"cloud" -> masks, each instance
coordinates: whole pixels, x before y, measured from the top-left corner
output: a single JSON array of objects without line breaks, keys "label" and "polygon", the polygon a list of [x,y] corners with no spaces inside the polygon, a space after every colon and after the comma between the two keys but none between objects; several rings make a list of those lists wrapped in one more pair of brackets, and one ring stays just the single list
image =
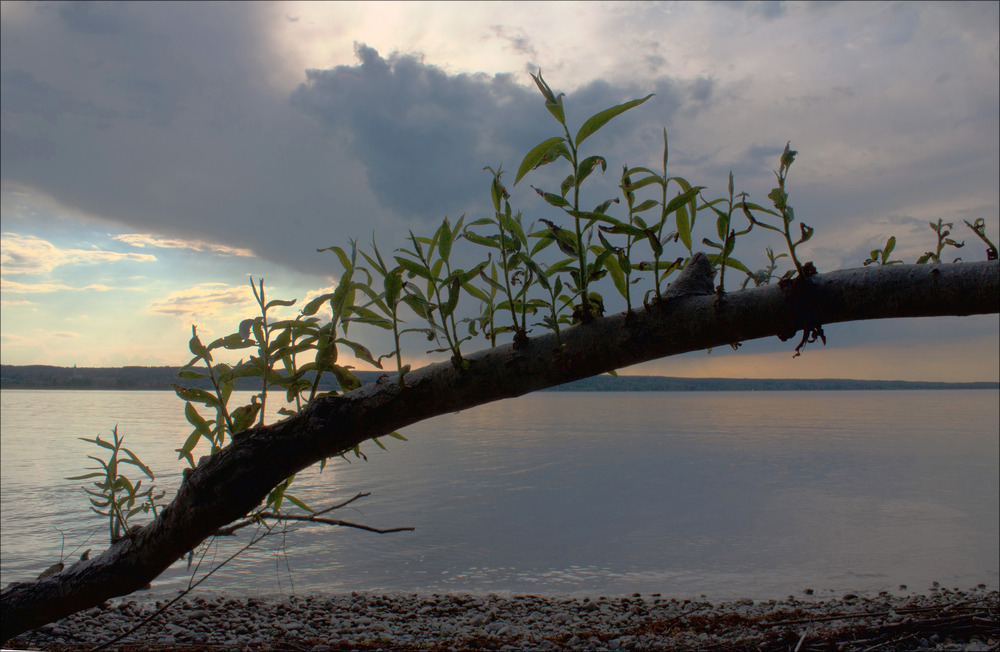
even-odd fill
[{"label": "cloud", "polygon": [[483,37],[483,40],[494,38],[507,42],[509,47],[516,52],[537,59],[538,53],[526,32],[521,28],[505,26],[506,25],[490,25],[489,30],[492,35]]},{"label": "cloud", "polygon": [[[73,287],[62,283],[46,282],[24,283],[3,278],[0,282],[0,288],[4,292],[18,294],[43,294],[61,291],[95,291],[102,292],[116,289],[102,284],[91,284],[80,287]],[[8,301],[3,305],[28,305],[32,302],[24,301]]]},{"label": "cloud", "polygon": [[[356,44],[359,65],[307,71],[307,81],[292,94],[292,103],[334,130],[346,134],[353,153],[363,165],[370,185],[381,203],[398,214],[433,220],[486,206],[488,182],[483,166],[504,164],[507,170],[516,170],[522,157],[542,139],[560,134],[561,128],[542,107],[543,101],[536,88],[522,86],[511,74],[449,74],[414,55],[393,53],[384,59],[373,47]],[[644,92],[637,84],[595,80],[576,90],[566,109],[573,128],[595,112],[653,91],[658,120],[669,121],[681,106],[693,107],[709,103],[713,99],[714,81],[701,76],[683,84],[664,76]],[[625,114],[604,131],[625,138],[650,118]],[[606,138],[603,144],[616,146]]]},{"label": "cloud", "polygon": [[61,116],[70,115],[92,118],[109,119],[119,115],[116,111],[98,106],[88,101],[76,98],[73,93],[57,88],[39,80],[30,72],[15,68],[4,71],[0,85],[0,110],[13,115],[26,114],[40,116],[51,125],[55,125]]},{"label": "cloud", "polygon": [[536,95],[513,80],[510,75],[448,75],[439,68],[422,63],[416,56],[395,54],[384,60],[374,49],[358,43],[356,50],[360,65],[307,71],[307,81],[292,94],[292,103],[330,127],[348,134],[351,150],[365,168],[369,182],[379,201],[397,213],[428,219],[459,211],[483,197],[488,180],[482,166],[502,161],[511,162],[519,152],[525,152],[545,133],[538,120],[524,120],[524,116],[538,115]]},{"label": "cloud", "polygon": [[[490,210],[486,164],[513,172],[529,147],[560,132],[526,73],[541,68],[556,91],[565,91],[570,130],[597,111],[653,91],[653,100],[617,118],[585,143],[586,154],[607,153],[610,170],[595,181],[583,203],[589,207],[615,194],[620,164],[660,167],[663,126],[670,135],[670,173],[709,187],[706,196],[724,193],[729,170],[758,203],[766,204],[778,155],[787,140],[801,152],[789,179],[795,214],[818,231],[801,251],[823,269],[857,265],[890,234],[898,236],[897,255],[910,261],[934,244],[926,221],[986,218],[995,239],[999,172],[997,4],[609,3],[578,11],[563,3],[476,3],[457,13],[424,3],[402,4],[387,15],[383,5],[362,3],[5,3],[0,30],[3,136],[0,140],[5,230],[36,235],[3,236],[4,277],[19,275],[24,290],[91,282],[51,277],[29,285],[24,276],[65,271],[60,265],[112,262],[89,251],[73,229],[83,223],[119,234],[118,247],[135,256],[157,253],[160,264],[143,280],[162,294],[206,279],[234,281],[263,267],[285,287],[325,283],[333,263],[313,250],[377,233],[383,252],[401,244],[409,228],[421,235],[446,215],[477,217]],[[513,208],[525,210],[526,221],[561,217],[530,191],[529,184],[554,190],[567,172],[563,162],[537,170],[513,191]],[[184,313],[182,296],[159,306],[173,316]],[[699,238],[714,231],[710,218],[699,216]],[[761,255],[757,229],[742,246]],[[216,255],[173,256],[166,250],[196,251]],[[289,268],[280,271],[250,256]]]},{"label": "cloud", "polygon": [[186,249],[196,251],[205,251],[224,256],[255,257],[254,251],[194,240],[188,240],[165,238],[149,234],[130,233],[126,234],[111,235],[114,240],[126,243],[138,248],[150,247],[170,249]]},{"label": "cloud", "polygon": [[[5,8],[2,26],[3,138],[0,147],[4,187],[20,188],[31,203],[61,206],[65,213],[89,216],[135,232],[186,242],[211,243],[214,251],[251,252],[300,271],[322,272],[323,257],[303,255],[320,246],[327,246],[366,232],[390,215],[374,203],[361,170],[314,120],[290,105],[287,93],[268,84],[279,54],[271,52],[261,31],[273,11],[266,5],[193,5],[181,4],[115,5],[113,11],[60,4]],[[370,221],[358,234],[359,220]]]},{"label": "cloud", "polygon": [[155,256],[148,254],[124,253],[95,249],[62,249],[43,239],[34,236],[3,232],[0,259],[5,274],[49,274],[56,268],[67,265],[81,265],[108,264],[126,260],[138,262],[156,262]]},{"label": "cloud", "polygon": [[235,314],[244,312],[252,306],[253,300],[250,292],[244,287],[234,287],[224,283],[203,283],[192,287],[170,293],[166,297],[154,301],[145,309],[148,314],[174,317],[187,321],[195,322],[224,316],[232,322]]},{"label": "cloud", "polygon": [[[37,305],[33,302],[29,301],[25,299],[0,299],[0,306],[7,307]],[[4,281],[0,280],[0,287],[3,287],[3,282]]]}]

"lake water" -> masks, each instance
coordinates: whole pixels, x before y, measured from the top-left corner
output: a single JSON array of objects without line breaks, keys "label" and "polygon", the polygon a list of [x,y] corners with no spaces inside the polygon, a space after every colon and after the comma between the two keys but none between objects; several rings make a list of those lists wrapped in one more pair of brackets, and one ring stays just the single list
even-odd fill
[{"label": "lake water", "polygon": [[[293,493],[316,508],[368,491],[373,495],[332,515],[377,527],[414,526],[416,531],[381,535],[312,524],[269,538],[212,576],[197,591],[246,595],[353,591],[587,594],[660,593],[669,597],[780,598],[812,587],[819,596],[849,591],[926,590],[935,580],[947,587],[998,586],[1000,548],[1000,410],[997,391],[704,392],[694,393],[539,393],[429,420],[403,430],[409,442],[386,438],[387,451],[366,443],[369,462],[335,460],[321,473],[314,469],[299,474]],[[181,401],[168,392],[40,391],[0,391],[2,547],[1,584],[32,577],[64,555],[72,561],[86,548],[106,548],[107,523],[89,510],[82,483],[62,479],[82,472],[96,448],[75,438],[109,434],[115,423],[131,448],[158,473],[158,483],[173,495],[183,467],[174,454],[189,432]],[[188,585],[187,564],[177,563],[145,595],[169,595]],[[251,528],[211,549],[202,566],[223,559],[248,541]]]}]

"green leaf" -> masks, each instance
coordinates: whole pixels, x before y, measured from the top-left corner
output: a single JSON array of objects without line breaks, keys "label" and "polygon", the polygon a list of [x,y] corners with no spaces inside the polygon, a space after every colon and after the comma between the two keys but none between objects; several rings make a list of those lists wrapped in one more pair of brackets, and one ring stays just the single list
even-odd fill
[{"label": "green leaf", "polygon": [[632,213],[640,213],[650,209],[659,204],[658,200],[649,199],[644,201],[637,206],[633,208]]},{"label": "green leaf", "polygon": [[205,390],[193,388],[185,388],[173,383],[172,388],[182,400],[198,402],[213,407],[220,407],[220,403],[217,397]]},{"label": "green leaf", "polygon": [[771,199],[776,209],[780,212],[784,210],[787,204],[788,194],[779,187],[776,187],[769,192],[767,196]]},{"label": "green leaf", "polygon": [[548,226],[552,234],[555,238],[557,244],[561,251],[570,256],[576,256],[578,253],[576,236],[573,232],[562,228],[547,220],[542,219],[542,222]]},{"label": "green leaf", "polygon": [[357,358],[371,364],[376,367],[382,369],[381,364],[375,360],[370,350],[362,344],[342,338],[339,338],[335,341],[351,348]]},{"label": "green leaf", "polygon": [[556,207],[567,207],[571,205],[569,201],[559,194],[551,193],[542,190],[532,186],[532,189],[544,199],[549,204]]},{"label": "green leaf", "polygon": [[654,183],[660,186],[666,185],[664,181],[658,174],[650,173],[650,175],[638,180],[634,180],[628,185],[627,190],[631,192],[634,192],[638,190]]},{"label": "green leaf", "polygon": [[522,161],[517,173],[514,184],[516,186],[519,181],[530,171],[541,165],[547,154],[555,147],[565,141],[562,137],[554,137],[541,142],[529,151]]},{"label": "green leaf", "polygon": [[449,295],[445,304],[441,309],[441,314],[442,318],[450,316],[455,309],[457,305],[461,290],[461,282],[459,279],[455,279],[449,286]]},{"label": "green leaf", "polygon": [[88,479],[96,477],[106,477],[105,473],[96,472],[92,472],[84,475],[68,477],[63,479],[68,480],[81,480]]},{"label": "green leaf", "polygon": [[207,436],[211,436],[211,429],[207,421],[199,414],[197,410],[191,402],[186,402],[185,407],[185,415],[189,423],[195,426],[197,431]]},{"label": "green leaf", "polygon": [[578,219],[582,219],[592,221],[605,223],[613,225],[621,224],[620,221],[601,212],[593,212],[568,210],[567,213],[572,216]]},{"label": "green leaf", "polygon": [[252,426],[255,421],[260,408],[260,404],[250,404],[252,405],[242,406],[233,411],[231,415],[233,422],[233,433],[241,432]]},{"label": "green leaf", "polygon": [[189,342],[189,348],[192,354],[200,358],[210,359],[210,354],[197,335],[195,326],[192,326],[192,336]]},{"label": "green leaf", "polygon": [[482,290],[466,282],[467,283],[462,283],[462,288],[469,294],[475,298],[485,303],[489,303],[490,300],[488,295]]},{"label": "green leaf", "polygon": [[339,365],[333,365],[331,370],[337,379],[340,386],[343,391],[352,391],[361,387],[361,381],[348,369]]},{"label": "green leaf", "polygon": [[240,333],[234,333],[218,339],[208,348],[213,349],[221,347],[230,350],[237,350],[256,346],[256,342],[245,339]]},{"label": "green leaf", "polygon": [[556,98],[551,89],[542,77],[540,69],[537,75],[529,73],[538,88],[545,98],[546,102],[555,102]]},{"label": "green leaf", "polygon": [[[646,236],[655,255],[658,259],[663,254],[663,243],[661,243],[657,234],[654,230],[648,228],[645,232]],[[667,241],[672,237],[672,235],[668,235]]]},{"label": "green leaf", "polygon": [[564,108],[562,104],[562,93],[556,98],[556,102],[546,102],[545,106],[549,111],[557,120],[560,124],[565,124],[565,117]]},{"label": "green leaf", "polygon": [[302,509],[312,513],[316,512],[302,501],[294,496],[290,494],[285,493],[284,498],[288,500],[294,504]]},{"label": "green leaf", "polygon": [[793,163],[798,152],[790,149],[790,141],[788,141],[781,157],[781,167],[785,169],[789,168],[792,163]]},{"label": "green leaf", "polygon": [[[503,214],[500,218],[501,226],[506,230],[514,234],[520,242],[525,243],[527,242],[527,238],[523,229],[518,219],[504,215]],[[518,212],[518,217],[521,215]]]},{"label": "green leaf", "polygon": [[[736,259],[726,257],[725,262],[726,266],[752,276],[753,274],[743,263]],[[722,264],[723,258],[721,254],[706,254],[713,266],[718,266]]]},{"label": "green leaf", "polygon": [[431,279],[431,272],[424,266],[418,263],[403,257],[397,256],[396,259],[402,269],[412,276],[419,276],[429,280]]},{"label": "green leaf", "polygon": [[619,262],[615,256],[609,256],[604,260],[604,264],[610,275],[616,288],[623,297],[626,297],[628,293],[628,283]]},{"label": "green leaf", "polygon": [[404,285],[402,278],[402,271],[398,268],[386,274],[383,283],[386,298],[394,307],[397,302]]},{"label": "green leaf", "polygon": [[734,258],[730,257],[726,259],[727,266],[731,267],[746,274],[752,274],[752,272],[740,261]]},{"label": "green leaf", "polygon": [[704,186],[694,186],[680,193],[668,202],[664,210],[664,214],[668,215],[681,206],[691,201],[699,192],[705,188]]},{"label": "green leaf", "polygon": [[356,294],[354,287],[355,284],[349,280],[342,277],[341,280],[333,294],[331,305],[335,322],[349,314],[349,308],[353,305]]},{"label": "green leaf", "polygon": [[296,302],[296,300],[276,300],[278,299],[267,302],[265,309],[266,311],[274,306],[279,306],[288,307],[293,306]]},{"label": "green leaf", "polygon": [[596,207],[592,212],[597,214],[604,215],[612,203],[619,203],[618,198],[613,198],[604,202]]},{"label": "green leaf", "polygon": [[720,240],[725,241],[729,232],[729,216],[724,213],[719,213],[717,220],[717,233]]},{"label": "green leaf", "polygon": [[[664,147],[662,160],[664,173],[665,177],[668,164],[668,136],[667,132],[665,128],[663,128],[663,135]],[[664,184],[665,186],[665,179]]]},{"label": "green leaf", "polygon": [[334,296],[333,293],[327,293],[316,297],[308,302],[302,309],[303,316],[309,316],[314,314],[328,301]]},{"label": "green leaf", "polygon": [[348,270],[353,268],[350,259],[341,247],[336,246],[316,250],[319,252],[330,251],[335,253],[339,259],[344,269]]},{"label": "green leaf", "polygon": [[692,246],[691,237],[691,229],[686,208],[682,202],[675,208],[676,218],[676,223],[678,235],[681,241],[690,253]]},{"label": "green leaf", "polygon": [[181,449],[178,449],[179,456],[178,459],[182,459],[185,457],[189,456],[203,435],[197,428],[187,438]]},{"label": "green leaf", "polygon": [[647,235],[647,230],[641,229],[631,225],[623,223],[617,223],[612,226],[600,226],[599,229],[601,232],[615,234],[623,234],[628,235],[634,238],[645,238]]},{"label": "green leaf", "polygon": [[628,110],[645,102],[653,96],[653,94],[649,94],[645,98],[632,100],[600,112],[589,118],[581,127],[576,135],[575,141],[578,146],[587,138],[594,133],[610,120]]},{"label": "green leaf", "polygon": [[450,255],[452,243],[452,232],[446,217],[439,229],[436,237],[438,244],[438,248],[441,259],[448,260]]},{"label": "green leaf", "polygon": [[887,261],[896,244],[896,240],[895,236],[890,236],[887,241],[885,246],[883,250],[883,258]]},{"label": "green leaf", "polygon": [[476,244],[488,247],[499,249],[501,248],[499,236],[484,236],[471,232],[467,231],[462,235],[465,239]]},{"label": "green leaf", "polygon": [[575,178],[573,174],[570,174],[561,182],[560,187],[560,192],[561,196],[565,197],[570,189],[574,186]]},{"label": "green leaf", "polygon": [[581,184],[593,171],[596,165],[600,165],[602,172],[606,172],[607,166],[607,162],[605,158],[601,156],[594,155],[586,158],[579,164],[578,184]]},{"label": "green leaf", "polygon": [[491,278],[486,276],[484,272],[480,271],[480,277],[488,284],[496,290],[500,292],[506,291],[505,290],[504,286],[499,283],[495,280]]}]

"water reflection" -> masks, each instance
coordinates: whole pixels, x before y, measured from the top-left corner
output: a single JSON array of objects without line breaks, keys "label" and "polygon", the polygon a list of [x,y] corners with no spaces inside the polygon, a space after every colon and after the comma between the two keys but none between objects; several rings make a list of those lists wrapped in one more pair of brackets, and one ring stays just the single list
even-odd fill
[{"label": "water reflection", "polygon": [[[378,527],[415,526],[417,532],[382,535],[308,524],[266,541],[260,550],[240,558],[203,585],[211,590],[256,594],[352,590],[598,593],[780,597],[807,587],[835,590],[879,590],[903,583],[919,589],[936,580],[965,588],[983,581],[997,586],[1000,518],[997,392],[757,392],[733,393],[536,394],[441,417],[403,430],[410,442],[384,438],[388,452],[367,444],[370,462],[335,460],[321,473],[314,469],[299,474],[293,493],[319,507],[367,490],[374,493],[336,516]],[[60,530],[67,533],[67,554],[93,530],[97,535],[80,549],[102,547],[107,530],[101,518],[80,519],[88,504],[78,484],[61,479],[78,473],[90,447],[74,437],[107,433],[116,422],[137,454],[160,471],[159,483],[176,487],[181,466],[174,452],[190,431],[180,402],[169,393],[3,391],[2,396],[2,583],[34,575],[60,557]],[[187,566],[181,562],[153,586],[164,594],[187,584]],[[205,562],[223,559],[245,543],[246,537],[222,543]]]}]

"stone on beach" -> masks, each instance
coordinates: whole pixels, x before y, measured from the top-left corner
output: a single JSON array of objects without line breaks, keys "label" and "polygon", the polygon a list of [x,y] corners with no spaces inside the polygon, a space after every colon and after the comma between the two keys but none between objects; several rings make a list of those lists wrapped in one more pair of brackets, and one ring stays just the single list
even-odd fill
[{"label": "stone on beach", "polygon": [[[586,598],[530,595],[390,594],[360,593],[290,597],[282,599],[185,597],[108,649],[263,650],[463,650],[661,650],[697,647],[736,649],[829,649],[860,650],[882,644],[892,649],[986,650],[1000,642],[1000,593],[979,587],[965,591],[935,589],[923,595],[893,595],[884,591],[873,597],[852,593],[838,599],[739,600],[716,603],[706,601],[644,596]],[[9,641],[10,647],[58,650],[82,650],[114,640],[154,614],[167,603],[125,599],[84,611]]]}]

